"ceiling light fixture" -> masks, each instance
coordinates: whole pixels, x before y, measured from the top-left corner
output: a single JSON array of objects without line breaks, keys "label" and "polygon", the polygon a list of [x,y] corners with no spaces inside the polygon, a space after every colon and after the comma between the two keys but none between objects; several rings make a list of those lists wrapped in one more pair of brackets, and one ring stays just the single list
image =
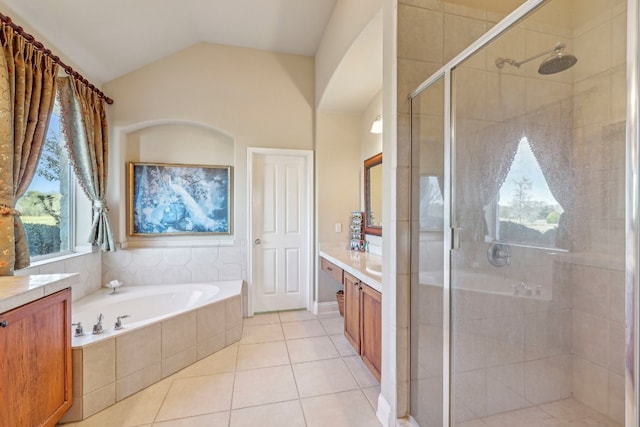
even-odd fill
[{"label": "ceiling light fixture", "polygon": [[376,134],[381,134],[383,129],[383,123],[381,115],[378,115],[372,124],[370,131],[371,133]]}]

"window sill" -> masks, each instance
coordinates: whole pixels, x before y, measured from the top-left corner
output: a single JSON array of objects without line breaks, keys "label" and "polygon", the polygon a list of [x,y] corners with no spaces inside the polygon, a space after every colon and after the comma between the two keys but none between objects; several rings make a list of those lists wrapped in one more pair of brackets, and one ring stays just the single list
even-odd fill
[{"label": "window sill", "polygon": [[78,257],[97,252],[99,248],[92,246],[80,246],[76,247],[74,252],[66,253],[62,255],[41,259],[31,262],[28,268],[39,267],[53,263],[63,261],[69,259]]}]

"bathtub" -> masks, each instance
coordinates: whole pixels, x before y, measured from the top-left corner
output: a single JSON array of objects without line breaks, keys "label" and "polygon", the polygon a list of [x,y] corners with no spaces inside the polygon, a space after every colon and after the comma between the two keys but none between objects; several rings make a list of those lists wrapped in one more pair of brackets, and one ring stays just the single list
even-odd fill
[{"label": "bathtub", "polygon": [[[140,286],[125,286],[118,288],[115,294],[111,294],[111,289],[103,288],[72,303],[72,319],[74,323],[81,322],[85,335],[72,337],[73,377],[73,407],[64,415],[63,422],[80,421],[148,386],[239,340],[242,335],[242,280],[176,285]],[[103,333],[94,335],[91,330],[99,314],[103,315]],[[122,320],[122,329],[114,329],[117,316],[130,315]]]}]

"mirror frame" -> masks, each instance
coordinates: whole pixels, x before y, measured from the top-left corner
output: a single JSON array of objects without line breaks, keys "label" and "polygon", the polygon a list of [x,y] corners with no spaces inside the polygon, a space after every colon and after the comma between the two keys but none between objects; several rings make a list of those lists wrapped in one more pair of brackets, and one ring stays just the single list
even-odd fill
[{"label": "mirror frame", "polygon": [[369,170],[373,167],[382,164],[382,153],[380,153],[364,161],[364,207],[365,213],[364,230],[365,234],[369,234],[378,236],[382,236],[382,226],[368,226],[368,213],[370,210],[370,193]]}]

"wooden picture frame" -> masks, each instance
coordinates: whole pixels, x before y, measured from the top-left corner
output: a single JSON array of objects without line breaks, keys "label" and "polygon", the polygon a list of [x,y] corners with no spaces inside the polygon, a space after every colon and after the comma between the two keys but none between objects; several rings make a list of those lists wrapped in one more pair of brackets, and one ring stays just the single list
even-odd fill
[{"label": "wooden picture frame", "polygon": [[232,231],[232,195],[233,171],[231,166],[217,166],[128,162],[128,230],[130,236],[156,236],[198,234],[230,235]]}]

